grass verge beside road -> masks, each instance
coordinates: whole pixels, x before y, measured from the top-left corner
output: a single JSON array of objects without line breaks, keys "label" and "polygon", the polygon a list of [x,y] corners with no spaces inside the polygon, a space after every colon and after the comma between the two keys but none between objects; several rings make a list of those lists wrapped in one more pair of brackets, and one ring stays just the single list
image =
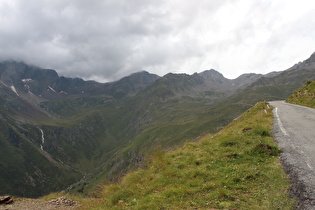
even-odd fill
[{"label": "grass verge beside road", "polygon": [[306,106],[313,108],[315,108],[315,80],[311,81],[309,81],[302,87],[293,93],[293,94],[285,101],[289,103],[296,104]]}]

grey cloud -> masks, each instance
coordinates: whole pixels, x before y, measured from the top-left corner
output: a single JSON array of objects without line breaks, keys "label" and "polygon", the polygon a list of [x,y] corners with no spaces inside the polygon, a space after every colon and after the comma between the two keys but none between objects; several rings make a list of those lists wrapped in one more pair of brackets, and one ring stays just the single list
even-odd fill
[{"label": "grey cloud", "polygon": [[[282,27],[292,34],[294,29],[288,30],[293,26],[300,30],[293,33],[302,35],[286,36],[276,25],[283,20],[274,9],[281,9],[271,1],[263,1],[229,0],[215,1],[201,0],[197,2],[178,0],[167,1],[143,0],[108,0],[104,1],[94,0],[31,0],[27,1],[19,0],[2,0],[0,4],[0,60],[13,59],[20,60],[43,67],[56,69],[60,74],[68,76],[76,76],[101,80],[114,80],[131,73],[145,69],[161,75],[171,71],[183,71],[189,73],[211,68],[215,68],[225,74],[232,74],[236,72],[241,73],[245,70],[267,68],[273,64],[264,65],[260,60],[264,60],[271,51],[273,47],[278,48],[281,53],[287,45],[283,42],[291,38],[298,42],[309,34],[314,34],[314,29],[309,26],[305,28],[296,24],[304,25],[302,21],[289,22]],[[305,17],[314,19],[314,14],[308,13],[299,20],[307,21]],[[258,56],[246,60],[246,55],[250,56],[256,51]],[[308,51],[313,51],[309,43],[315,43],[309,40],[308,45]],[[259,33],[266,33],[269,37],[262,38]],[[280,60],[280,55],[272,58],[276,62]],[[245,12],[244,18],[238,10]],[[234,14],[227,14],[223,11],[230,11]],[[278,38],[283,35],[289,38]]]}]

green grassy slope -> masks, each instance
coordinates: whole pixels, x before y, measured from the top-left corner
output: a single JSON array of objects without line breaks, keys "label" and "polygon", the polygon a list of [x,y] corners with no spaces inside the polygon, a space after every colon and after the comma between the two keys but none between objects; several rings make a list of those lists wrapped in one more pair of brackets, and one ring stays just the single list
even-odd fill
[{"label": "green grassy slope", "polygon": [[[84,188],[85,193],[98,183],[105,178],[116,179],[127,170],[142,165],[141,160],[152,152],[153,148],[160,147],[166,150],[177,147],[186,142],[194,141],[207,132],[216,132],[242,113],[247,107],[232,104],[220,106],[209,105],[209,100],[186,97],[176,97],[164,100],[154,94],[150,97],[140,95],[132,98],[119,101],[113,101],[97,97],[72,99],[44,103],[43,107],[64,118],[53,121],[42,121],[40,126],[47,135],[44,149],[50,154],[60,159],[65,163],[77,169],[87,173]],[[80,183],[73,191],[81,191],[84,183]]]},{"label": "green grassy slope", "polygon": [[[8,123],[8,120],[0,119],[0,155],[1,181],[0,194],[10,194],[14,196],[36,197],[55,191],[59,191],[65,188],[65,186],[72,184],[74,180],[79,180],[80,174],[71,170],[70,169],[54,160],[37,146],[36,145],[38,139],[40,142],[40,132],[37,128],[29,126],[18,126],[12,122]],[[33,129],[37,129],[38,136],[32,135],[35,133],[29,131]]]},{"label": "green grassy slope", "polygon": [[291,95],[286,101],[286,102],[295,104],[302,105],[310,107],[315,108],[315,80],[311,81],[308,81],[304,86],[300,88]]},{"label": "green grassy slope", "polygon": [[[44,150],[57,160],[69,165],[76,176],[76,180],[86,177],[72,189],[72,192],[88,193],[104,179],[118,180],[122,174],[129,170],[143,165],[142,160],[157,147],[166,150],[177,148],[187,142],[192,142],[197,140],[206,133],[215,133],[259,100],[270,99],[279,99],[286,87],[262,87],[245,90],[233,96],[219,100],[217,96],[213,101],[207,97],[176,96],[171,89],[162,85],[153,86],[133,97],[120,100],[115,100],[107,95],[78,97],[76,96],[65,99],[42,103],[40,107],[56,117],[54,118],[40,117],[29,132],[37,133],[34,138],[35,150],[40,151],[40,128],[44,131],[45,137]],[[6,188],[6,192],[14,194],[16,188]],[[57,189],[52,184],[46,185],[48,189]],[[60,183],[68,183],[69,178],[65,177]],[[8,97],[4,104],[10,107]],[[38,188],[41,194],[48,192]],[[9,112],[2,112],[5,116]],[[11,167],[6,165],[5,170]],[[16,156],[12,156],[13,161]]]},{"label": "green grassy slope", "polygon": [[173,209],[194,208],[209,209],[213,208],[242,209],[293,209],[293,201],[289,199],[288,191],[289,187],[288,179],[284,173],[280,164],[278,155],[280,152],[274,144],[274,140],[271,136],[272,114],[271,108],[266,103],[259,103],[218,133],[206,136],[199,143],[188,143],[182,148],[166,154],[160,150],[156,151],[146,169],[138,170],[125,176],[120,184],[105,186],[101,198],[96,200],[83,202],[83,208],[90,209]]},{"label": "green grassy slope", "polygon": [[[314,70],[292,71],[280,73],[276,78],[264,78],[228,97],[232,93],[228,93],[210,86],[203,86],[197,76],[191,78],[187,75],[170,75],[157,81],[141,91],[137,89],[130,92],[129,83],[118,85],[116,93],[99,92],[95,95],[83,94],[42,102],[39,107],[29,104],[22,100],[10,89],[0,84],[0,119],[3,119],[3,134],[8,133],[7,124],[11,123],[14,133],[23,140],[28,139],[29,146],[33,148],[30,157],[44,155],[40,148],[41,142],[41,133],[39,129],[43,130],[46,142],[42,144],[44,151],[62,167],[68,169],[57,172],[61,175],[70,170],[75,176],[74,181],[81,180],[71,191],[86,194],[104,179],[117,180],[127,171],[144,165],[143,160],[159,146],[165,152],[182,146],[187,142],[194,142],[207,133],[215,133],[225,126],[258,101],[282,99],[291,94],[295,88],[299,86],[314,74]],[[1,156],[5,162],[23,161],[27,155],[14,155],[16,150],[13,144],[7,143],[15,139],[15,134],[0,136],[0,142],[6,145],[3,155],[9,151],[7,156]],[[38,182],[42,181],[33,173],[25,174],[20,166],[13,167],[9,164],[1,164],[3,171],[8,171],[14,168],[21,168],[20,179],[35,178]],[[33,165],[44,171],[46,164],[55,167],[51,162],[41,162],[40,164],[34,163]],[[70,178],[66,176],[57,185],[67,187]],[[10,186],[8,179],[0,174],[0,184]],[[15,188],[6,187],[6,193],[16,194]],[[46,185],[48,190],[55,190],[54,182]],[[39,193],[47,193],[37,187]],[[68,80],[74,82],[84,82],[81,80]],[[15,187],[16,178],[11,185]],[[131,96],[123,98],[126,94]],[[50,175],[54,175],[48,171]]]},{"label": "green grassy slope", "polygon": [[[56,125],[46,126],[47,122],[42,123],[49,133],[54,134],[49,142],[57,142],[64,150],[50,150],[49,153],[59,157],[63,161],[79,170],[85,171],[88,175],[73,191],[88,192],[105,178],[116,179],[129,170],[143,165],[142,160],[157,147],[167,150],[177,148],[187,142],[195,141],[206,133],[215,133],[258,101],[280,99],[290,94],[292,84],[276,85],[259,85],[254,88],[248,88],[230,97],[219,100],[218,97],[212,100],[208,98],[175,95],[173,89],[164,84],[156,83],[136,96],[121,100],[114,100],[108,96],[76,97],[58,101],[42,103],[42,107],[50,112],[62,117],[61,124],[58,120],[54,123],[48,122]],[[47,148],[55,148],[51,146],[46,145]]]},{"label": "green grassy slope", "polygon": [[[10,182],[8,177],[1,174],[2,193],[23,196],[37,196],[69,185],[70,180],[76,181],[85,177],[72,191],[85,193],[105,178],[117,179],[126,171],[142,164],[141,160],[155,148],[159,146],[163,149],[171,149],[189,141],[194,141],[207,132],[216,132],[241,113],[245,108],[231,105],[231,109],[225,110],[226,106],[215,107],[209,103],[209,99],[186,97],[165,97],[164,91],[156,90],[154,94],[150,93],[139,94],[138,96],[120,100],[115,100],[109,96],[71,97],[65,99],[42,103],[40,107],[55,117],[40,116],[41,111],[30,109],[26,110],[24,103],[16,97],[14,93],[4,88],[2,92],[0,113],[2,121],[0,140],[3,146],[3,159],[2,170],[8,172],[17,169],[16,178]],[[50,170],[45,170],[45,180],[56,180],[55,175],[60,177],[59,183],[43,181],[33,173],[24,174],[23,162],[27,156],[20,148],[16,149],[13,143],[6,143],[14,140],[15,136],[20,141],[15,144],[27,144],[32,150],[27,150],[30,157],[43,156],[43,160],[32,164],[41,171],[48,167],[55,168],[54,162],[45,162],[45,153],[57,162],[58,168],[62,162],[68,169],[56,170],[56,173],[50,173]],[[25,187],[25,194],[19,188],[11,187],[17,185],[24,186],[18,182],[28,176],[30,180],[36,177],[36,181],[41,183],[32,188],[34,192],[28,194],[30,187]],[[29,115],[28,121],[22,120],[13,110],[25,110],[25,115]],[[39,129],[44,130],[45,142],[41,142],[41,133]],[[69,177],[62,175],[66,174],[74,174]],[[23,182],[28,186],[31,182]],[[9,165],[10,161],[17,163]],[[41,151],[41,144],[45,152]],[[15,108],[17,103],[19,107]]]},{"label": "green grassy slope", "polygon": [[40,149],[41,141],[41,133],[38,127],[33,122],[38,120],[49,119],[48,116],[24,101],[16,97],[16,94],[11,91],[7,88],[0,84],[0,161],[0,194],[4,195],[9,194],[14,196],[37,197],[55,191],[60,191],[75,181],[80,179],[81,174],[78,173],[59,163],[48,154]]}]

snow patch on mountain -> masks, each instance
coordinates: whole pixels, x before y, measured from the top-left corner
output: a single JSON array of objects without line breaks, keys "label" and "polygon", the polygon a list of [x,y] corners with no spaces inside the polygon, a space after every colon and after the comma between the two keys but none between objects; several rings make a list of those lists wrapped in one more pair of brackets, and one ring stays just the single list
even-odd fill
[{"label": "snow patch on mountain", "polygon": [[60,91],[60,93],[62,93],[68,95],[68,93],[64,91]]},{"label": "snow patch on mountain", "polygon": [[44,134],[43,130],[39,128],[40,132],[41,132],[41,136],[42,144],[44,144],[45,143]]},{"label": "snow patch on mountain", "polygon": [[28,79],[22,79],[22,82],[25,83],[33,81],[31,78],[26,78]]},{"label": "snow patch on mountain", "polygon": [[49,89],[54,92],[58,92],[56,91],[52,88],[52,87],[48,86]]},{"label": "snow patch on mountain", "polygon": [[15,93],[16,93],[17,96],[19,96],[19,95],[16,90],[16,89],[13,85],[9,87],[11,88],[10,89]]},{"label": "snow patch on mountain", "polygon": [[44,151],[43,146],[44,142],[45,144],[44,131],[43,130],[39,128],[39,129],[41,133],[41,138],[42,144],[40,144],[40,147],[42,151]]}]

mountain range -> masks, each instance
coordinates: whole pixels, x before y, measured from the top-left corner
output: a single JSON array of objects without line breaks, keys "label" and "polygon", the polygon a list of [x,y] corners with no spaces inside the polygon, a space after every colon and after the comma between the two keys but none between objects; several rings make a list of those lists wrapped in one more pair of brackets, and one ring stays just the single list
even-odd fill
[{"label": "mountain range", "polygon": [[258,101],[284,99],[309,80],[315,80],[315,53],[307,59],[284,71],[272,72],[268,74],[244,74],[235,79],[228,79],[213,69],[191,75],[169,73],[162,77],[144,71],[133,74],[111,83],[100,83],[93,81],[85,81],[79,78],[70,78],[59,76],[55,70],[41,68],[14,61],[5,61],[0,64],[0,141],[1,145],[0,150],[0,194],[8,194],[26,197],[38,197],[53,191],[65,189],[81,193],[89,193],[101,182],[105,180],[113,181],[118,179],[127,171],[137,167],[144,167],[146,159],[156,149],[170,150],[178,147],[189,141],[196,141],[204,134],[218,131]]}]

